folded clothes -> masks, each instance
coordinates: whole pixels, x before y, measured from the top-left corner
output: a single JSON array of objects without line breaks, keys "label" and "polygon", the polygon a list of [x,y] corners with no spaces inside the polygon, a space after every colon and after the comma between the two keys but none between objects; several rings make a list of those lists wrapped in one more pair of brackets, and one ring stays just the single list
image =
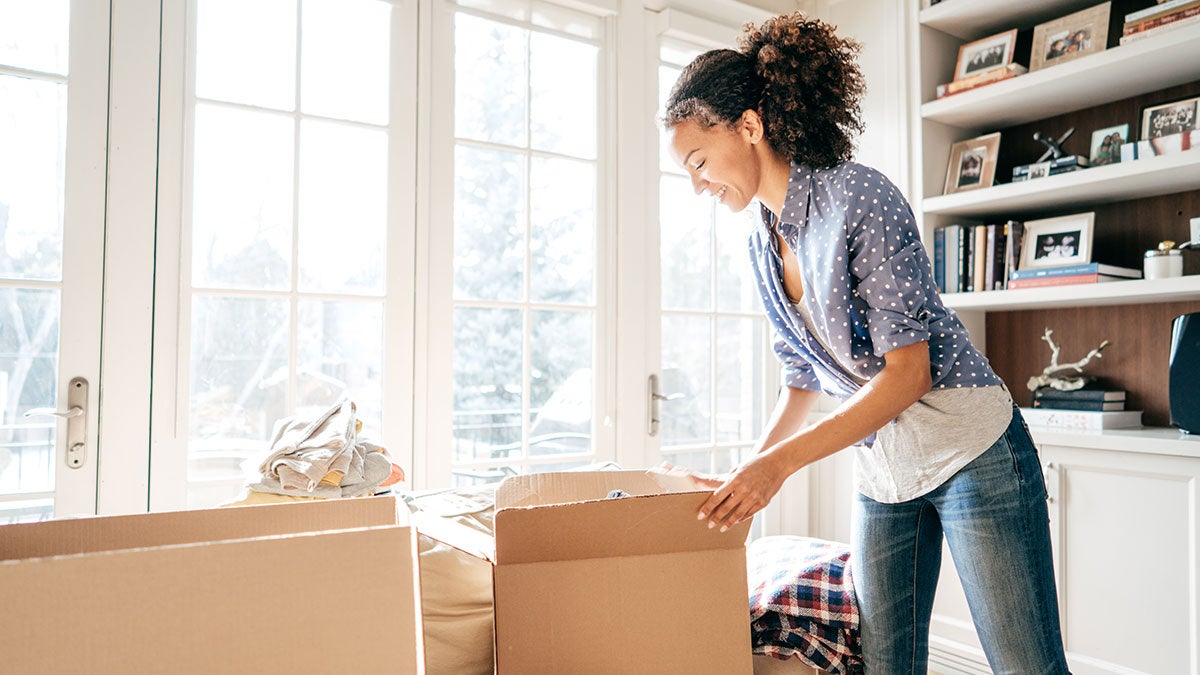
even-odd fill
[{"label": "folded clothes", "polygon": [[769,536],[752,541],[747,550],[753,652],[781,659],[797,658],[809,666],[837,674],[857,673],[862,668],[858,634],[859,616],[853,585],[848,569],[849,549],[844,544],[812,538],[789,536]]},{"label": "folded clothes", "polygon": [[392,485],[404,479],[404,471],[392,462],[385,448],[358,438],[363,423],[357,417],[357,407],[351,400],[342,399],[314,417],[285,417],[276,423],[269,453],[260,466],[261,480],[248,486],[251,490],[273,494],[327,498],[352,497],[371,493],[380,487]]}]

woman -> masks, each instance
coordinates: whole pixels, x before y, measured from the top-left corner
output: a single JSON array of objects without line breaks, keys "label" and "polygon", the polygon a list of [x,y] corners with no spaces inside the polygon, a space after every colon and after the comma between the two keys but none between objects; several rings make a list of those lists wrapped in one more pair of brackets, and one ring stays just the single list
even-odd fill
[{"label": "woman", "polygon": [[[696,193],[707,193],[736,212],[758,200],[761,221],[749,241],[758,287],[774,330],[785,386],[755,453],[716,487],[698,515],[723,529],[763,509],[791,473],[842,448],[856,446],[857,505],[852,567],[860,606],[862,647],[867,673],[925,673],[929,623],[944,534],[956,562],[989,663],[996,673],[1067,673],[1060,635],[1043,480],[1035,448],[1007,389],[972,343],[960,321],[942,303],[910,209],[899,190],[880,173],[849,161],[854,134],[862,129],[858,102],[865,86],[854,60],[859,45],[836,36],[832,27],[799,14],[774,18],[743,32],[739,50],[714,50],[697,57],[682,73],[669,98],[664,119],[674,159],[690,173]],[[836,411],[810,426],[804,420],[820,390],[842,400]]]}]

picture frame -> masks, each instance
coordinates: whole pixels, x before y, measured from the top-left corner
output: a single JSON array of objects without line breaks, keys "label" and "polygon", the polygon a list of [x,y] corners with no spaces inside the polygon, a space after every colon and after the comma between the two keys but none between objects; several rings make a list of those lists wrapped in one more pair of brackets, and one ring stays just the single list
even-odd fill
[{"label": "picture frame", "polygon": [[1121,159],[1121,146],[1130,141],[1129,131],[1131,126],[1127,123],[1094,130],[1092,136],[1089,157],[1089,166],[1093,167],[1119,163]]},{"label": "picture frame", "polygon": [[1026,222],[1019,266],[1019,270],[1024,270],[1082,264],[1090,262],[1094,230],[1095,212],[1087,212]]},{"label": "picture frame", "polygon": [[1200,111],[1200,95],[1146,106],[1141,109],[1140,119],[1139,140],[1152,140],[1158,138],[1197,130],[1197,115]]},{"label": "picture frame", "polygon": [[993,133],[954,143],[951,148],[946,180],[943,194],[947,194],[992,186],[994,182],[1001,132]]},{"label": "picture frame", "polygon": [[1033,35],[1029,68],[1031,72],[1103,51],[1107,48],[1108,33],[1112,2],[1106,2],[1036,26]]},{"label": "picture frame", "polygon": [[1008,31],[980,39],[960,46],[953,79],[959,80],[1006,67],[1013,62],[1017,33],[1016,28]]}]

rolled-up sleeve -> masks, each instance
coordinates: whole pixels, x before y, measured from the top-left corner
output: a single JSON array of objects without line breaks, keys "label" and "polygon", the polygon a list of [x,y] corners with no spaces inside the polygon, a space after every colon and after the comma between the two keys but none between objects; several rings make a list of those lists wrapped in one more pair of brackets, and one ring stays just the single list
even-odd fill
[{"label": "rolled-up sleeve", "polygon": [[798,353],[776,332],[773,348],[775,353],[781,364],[781,382],[790,388],[814,391],[821,391],[821,387],[818,379],[811,364]]},{"label": "rolled-up sleeve", "polygon": [[874,354],[879,357],[894,349],[929,340],[928,324],[931,313],[926,307],[928,295],[928,258],[918,236],[911,210],[897,189],[880,174],[876,173],[862,183],[858,195],[851,202],[850,237],[851,251],[850,270],[856,281],[858,294],[868,306],[866,317]]}]

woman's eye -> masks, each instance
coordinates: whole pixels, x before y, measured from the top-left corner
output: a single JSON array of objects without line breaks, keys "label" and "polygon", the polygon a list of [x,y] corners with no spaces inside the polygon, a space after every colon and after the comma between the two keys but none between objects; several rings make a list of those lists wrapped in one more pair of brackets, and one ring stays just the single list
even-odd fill
[{"label": "woman's eye", "polygon": [[702,170],[706,162],[702,161],[696,165],[695,170],[698,171]]}]

